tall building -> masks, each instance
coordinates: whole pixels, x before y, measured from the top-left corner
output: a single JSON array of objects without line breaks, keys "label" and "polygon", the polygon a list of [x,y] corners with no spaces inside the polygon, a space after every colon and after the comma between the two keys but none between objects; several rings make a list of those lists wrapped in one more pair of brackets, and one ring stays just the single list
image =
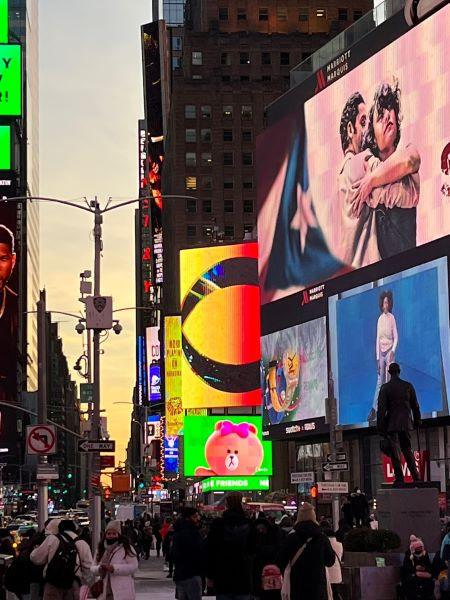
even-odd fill
[{"label": "tall building", "polygon": [[337,33],[362,16],[371,6],[370,1],[348,0],[344,2],[329,1],[317,3],[293,2],[236,2],[187,0],[185,8],[185,25],[183,35],[177,43],[182,44],[182,56],[173,72],[170,111],[165,149],[165,163],[162,181],[164,195],[188,195],[192,198],[165,201],[163,216],[165,272],[171,274],[164,282],[164,309],[169,314],[179,311],[178,275],[179,271],[178,252],[180,248],[217,241],[251,239],[255,236],[256,212],[256,184],[254,170],[256,136],[264,129],[266,107],[289,88],[290,70],[308,57]]}]

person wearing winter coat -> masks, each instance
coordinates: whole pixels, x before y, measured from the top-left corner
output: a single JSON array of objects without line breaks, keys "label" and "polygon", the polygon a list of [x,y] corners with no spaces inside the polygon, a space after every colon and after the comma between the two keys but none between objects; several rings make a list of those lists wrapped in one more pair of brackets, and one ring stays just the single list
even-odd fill
[{"label": "person wearing winter coat", "polygon": [[109,522],[99,543],[94,562],[91,568],[92,573],[99,576],[103,581],[103,591],[97,600],[135,600],[134,574],[138,567],[138,561],[136,553],[129,540],[121,532],[121,523],[115,520]]},{"label": "person wearing winter coat", "polygon": [[343,553],[343,544],[336,539],[336,535],[333,530],[329,522],[323,522],[321,525],[323,531],[328,538],[335,555],[335,563],[330,567],[326,568],[328,580],[331,585],[333,595],[333,599],[339,598],[339,587],[342,582],[342,570],[341,565]]},{"label": "person wearing winter coat", "polygon": [[201,537],[199,528],[200,516],[196,508],[191,507],[187,507],[182,510],[181,517],[174,525],[173,547],[172,552],[174,564],[174,579],[176,586],[177,598],[180,600],[202,600],[202,577],[204,570],[203,547],[203,541]]},{"label": "person wearing winter coat", "polygon": [[[88,545],[85,541],[78,538],[76,531],[76,525],[72,520],[64,519],[63,520],[51,521],[46,525],[46,536],[43,542],[32,551],[30,555],[30,560],[36,565],[44,566],[43,575],[45,583],[44,588],[43,600],[77,600],[79,597],[79,592],[80,584],[88,580],[90,576],[90,570],[92,563],[92,556],[91,551]],[[68,590],[57,587],[50,582],[46,580],[49,564],[57,552],[60,547],[61,541],[61,537],[66,540],[70,538],[75,544],[77,552],[76,563],[72,588]]]},{"label": "person wearing winter coat", "polygon": [[294,527],[294,532],[287,536],[282,547],[278,561],[280,568],[283,573],[291,560],[292,561],[301,547],[305,545],[303,552],[292,566],[290,576],[290,600],[328,600],[328,589],[326,567],[332,567],[335,562],[335,555],[329,539],[323,532],[317,521],[315,511],[312,505],[305,502],[298,512],[297,521]]},{"label": "person wearing winter coat", "polygon": [[430,600],[434,598],[434,583],[432,573],[432,566],[430,558],[425,549],[423,541],[414,535],[410,535],[410,549],[406,551],[401,574],[402,587],[402,591],[406,600]]}]

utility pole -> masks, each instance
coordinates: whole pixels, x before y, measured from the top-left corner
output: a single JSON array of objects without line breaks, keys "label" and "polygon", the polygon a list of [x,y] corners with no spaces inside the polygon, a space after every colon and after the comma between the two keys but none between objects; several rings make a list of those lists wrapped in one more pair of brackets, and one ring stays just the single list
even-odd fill
[{"label": "utility pole", "polygon": [[[39,300],[37,304],[38,347],[38,424],[43,425],[47,424],[47,342],[46,311],[46,294],[45,290],[40,290]],[[37,482],[38,490],[38,526],[41,531],[48,517],[48,481],[39,479]],[[41,455],[38,460],[40,465],[47,463],[47,455]]]}]

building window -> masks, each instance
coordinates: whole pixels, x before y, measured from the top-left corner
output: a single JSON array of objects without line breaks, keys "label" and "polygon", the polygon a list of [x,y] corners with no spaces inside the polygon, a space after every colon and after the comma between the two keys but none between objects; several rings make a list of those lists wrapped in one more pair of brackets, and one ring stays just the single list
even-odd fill
[{"label": "building window", "polygon": [[280,65],[284,66],[288,66],[290,63],[290,56],[289,52],[281,52],[280,55]]},{"label": "building window", "polygon": [[213,229],[214,228],[210,225],[203,225],[202,228],[202,236],[203,238],[207,238],[212,237]]},{"label": "building window", "polygon": [[196,141],[196,129],[185,129],[185,141],[188,143],[195,143]]},{"label": "building window", "polygon": [[182,40],[183,38],[179,36],[173,36],[172,39],[172,50],[177,51],[181,51],[182,49]]},{"label": "building window", "polygon": [[299,14],[298,18],[299,22],[305,22],[309,21],[309,7],[304,6],[299,8]]},{"label": "building window", "polygon": [[189,198],[187,199],[186,200],[186,212],[191,213],[196,213],[197,211],[197,203],[196,199],[193,199]]},{"label": "building window", "polygon": [[233,166],[234,162],[234,159],[233,152],[224,152],[223,155],[223,162],[224,166]]},{"label": "building window", "polygon": [[288,12],[287,11],[287,7],[285,6],[278,6],[277,9],[277,20],[280,21],[287,21]]},{"label": "building window", "polygon": [[240,77],[240,81],[243,82],[249,82],[250,80],[250,79],[249,75],[241,75]]},{"label": "building window", "polygon": [[172,57],[172,67],[173,69],[177,69],[181,68],[181,58],[179,57]]},{"label": "building window", "polygon": [[196,106],[194,105],[185,105],[185,118],[188,119],[195,119],[196,117]]},{"label": "building window", "polygon": [[347,8],[338,8],[338,20],[341,21],[347,21],[348,19],[348,12]]},{"label": "building window", "polygon": [[202,152],[201,155],[201,165],[204,166],[211,166],[212,164],[212,156],[211,152]]},{"label": "building window", "polygon": [[197,166],[196,165],[196,153],[194,152],[186,152],[185,158],[185,162],[186,166],[193,167]]},{"label": "building window", "polygon": [[251,224],[244,224],[244,239],[252,239],[253,237],[254,226]]},{"label": "building window", "polygon": [[202,189],[204,189],[208,190],[212,189],[212,177],[210,176],[202,176],[201,181],[201,185]]},{"label": "building window", "polygon": [[269,52],[262,52],[261,55],[261,64],[264,65],[270,65],[271,63],[271,53]]},{"label": "building window", "polygon": [[241,52],[239,53],[240,59],[240,64],[243,65],[250,64],[250,56],[248,52]]},{"label": "building window", "polygon": [[234,238],[234,225],[225,225],[224,228],[224,236],[227,238]]},{"label": "building window", "polygon": [[203,76],[200,74],[193,74],[192,77],[193,80],[199,80],[203,79]]},{"label": "building window", "polygon": [[204,142],[211,142],[212,137],[211,130],[210,128],[203,128],[205,129],[201,129],[201,141]]},{"label": "building window", "polygon": [[269,12],[268,8],[259,8],[259,21],[268,21],[269,19]]},{"label": "building window", "polygon": [[251,119],[252,119],[252,106],[250,105],[242,105],[241,108],[241,118],[246,120]]},{"label": "building window", "polygon": [[228,7],[219,7],[219,20],[222,21],[227,21],[228,19]]},{"label": "building window", "polygon": [[231,64],[231,57],[230,53],[226,52],[222,52],[224,53],[221,53],[221,65],[228,66],[232,65]]},{"label": "building window", "polygon": [[249,199],[244,199],[243,202],[243,212],[246,213],[253,213],[253,200]]},{"label": "building window", "polygon": [[230,118],[233,116],[233,106],[231,105],[223,105],[223,117]]},{"label": "building window", "polygon": [[262,81],[271,81],[271,76],[269,75],[262,75]]},{"label": "building window", "polygon": [[226,189],[233,189],[234,187],[234,180],[231,178],[224,178],[223,184],[223,188]]},{"label": "building window", "polygon": [[355,21],[359,19],[363,16],[363,11],[361,10],[354,10],[353,13],[353,17],[354,21]]},{"label": "building window", "polygon": [[211,118],[211,105],[202,105],[201,108],[201,117],[204,118]]},{"label": "building window", "polygon": [[202,209],[204,213],[211,213],[212,211],[212,203],[211,199],[206,199],[202,201]]},{"label": "building window", "polygon": [[253,179],[251,178],[245,178],[243,181],[243,188],[246,189],[253,189]]},{"label": "building window", "polygon": [[231,80],[231,79],[230,75],[222,75],[221,77],[221,81],[225,83],[230,82]]},{"label": "building window", "polygon": [[234,211],[234,201],[231,199],[225,199],[224,202],[224,212],[229,213],[233,213]]},{"label": "building window", "polygon": [[245,166],[252,166],[253,164],[253,153],[249,151],[245,151],[247,152],[242,152],[242,164]]},{"label": "building window", "polygon": [[237,20],[240,21],[245,21],[247,20],[246,9],[247,8],[237,8]]},{"label": "building window", "polygon": [[233,140],[233,130],[231,129],[223,129],[223,141],[228,142],[234,141]]},{"label": "building window", "polygon": [[248,142],[252,141],[252,130],[248,129],[244,129],[243,131],[242,129],[242,141]]},{"label": "building window", "polygon": [[186,234],[188,238],[195,238],[197,233],[196,230],[196,226],[194,225],[187,225],[186,230]]},{"label": "building window", "polygon": [[322,8],[317,8],[316,11],[316,17],[322,19],[326,19],[326,9]]},{"label": "building window", "polygon": [[194,65],[198,66],[202,65],[202,52],[198,51],[192,51],[192,65]]},{"label": "building window", "polygon": [[185,188],[188,190],[196,190],[197,188],[197,180],[196,176],[186,176],[185,181]]}]

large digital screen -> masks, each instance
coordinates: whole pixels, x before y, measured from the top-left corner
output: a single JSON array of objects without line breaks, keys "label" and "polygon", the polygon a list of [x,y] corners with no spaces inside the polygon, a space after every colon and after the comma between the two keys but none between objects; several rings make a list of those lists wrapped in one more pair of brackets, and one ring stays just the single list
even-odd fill
[{"label": "large digital screen", "polygon": [[186,416],[184,427],[184,476],[235,476],[272,475],[272,449],[271,442],[262,440],[262,421],[260,416],[218,416]]},{"label": "large digital screen", "polygon": [[443,257],[349,290],[329,298],[329,315],[331,362],[338,408],[338,423],[343,426],[358,426],[375,425],[378,396],[382,384],[389,380],[389,363],[396,362],[401,366],[401,378],[411,382],[415,387],[423,418],[449,415],[450,381],[450,346],[449,323],[448,267],[447,258]]},{"label": "large digital screen", "polygon": [[[324,423],[326,398],[328,394],[326,319],[323,317],[266,335],[261,338],[261,377],[263,426],[264,434],[274,438],[288,436],[292,423],[303,424],[302,431],[318,432],[315,424]],[[298,433],[297,427],[293,427],[293,432]]]},{"label": "large digital screen", "polygon": [[12,402],[17,400],[17,364],[18,354],[17,350],[18,338],[18,290],[19,286],[18,269],[18,242],[16,238],[17,224],[17,202],[4,202],[0,206],[0,400]]},{"label": "large digital screen", "polygon": [[[450,9],[448,5],[333,82],[311,98],[302,97],[301,85],[280,101],[285,109],[283,116],[257,138],[259,272],[261,285],[261,300],[264,304],[350,271],[390,257],[448,234],[450,227],[449,199],[450,193],[450,59],[446,40],[450,26]],[[352,47],[352,56],[358,52]]]},{"label": "large digital screen", "polygon": [[178,316],[166,316],[165,323],[164,337],[165,341],[164,348],[165,358],[164,362],[165,370],[165,399],[166,421],[166,436],[178,436],[183,428],[183,424],[184,412],[182,407],[181,392],[181,318]]},{"label": "large digital screen", "polygon": [[257,270],[258,245],[252,243],[189,249],[180,251],[180,283],[182,327],[182,396],[184,408],[205,408],[260,405],[260,381],[259,374],[260,352],[260,321],[258,275]]},{"label": "large digital screen", "polygon": [[202,493],[206,493],[216,491],[242,491],[265,490],[269,490],[270,486],[270,481],[268,477],[212,477],[201,481],[201,489]]}]

